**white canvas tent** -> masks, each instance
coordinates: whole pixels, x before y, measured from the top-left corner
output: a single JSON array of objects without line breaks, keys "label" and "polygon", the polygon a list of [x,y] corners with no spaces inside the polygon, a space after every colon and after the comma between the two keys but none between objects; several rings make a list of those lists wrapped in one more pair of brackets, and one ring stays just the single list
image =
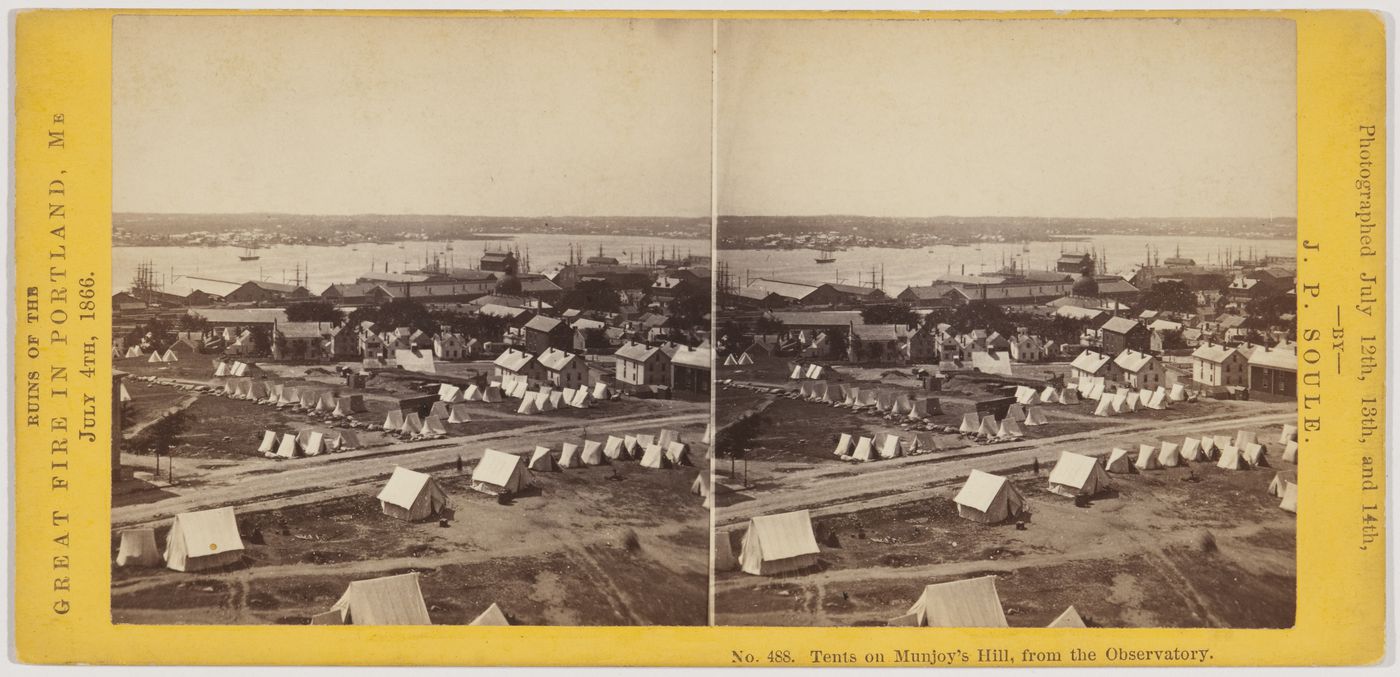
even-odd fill
[{"label": "white canvas tent", "polygon": [[641,467],[652,469],[665,469],[671,465],[661,445],[653,443],[647,446],[640,462]]},{"label": "white canvas tent", "polygon": [[523,397],[516,411],[517,414],[528,415],[533,415],[539,413],[539,411],[534,397]]},{"label": "white canvas tent", "polygon": [[1296,464],[1298,461],[1298,442],[1295,440],[1288,440],[1282,453],[1282,458],[1284,462]]},{"label": "white canvas tent", "polygon": [[466,423],[471,421],[467,406],[461,402],[451,405],[447,421],[449,423]]},{"label": "white canvas tent", "polygon": [[1208,460],[1202,452],[1201,446],[1201,442],[1198,438],[1190,437],[1186,437],[1182,443],[1181,452],[1182,458],[1189,462],[1194,462],[1204,460]]},{"label": "white canvas tent", "polygon": [[981,627],[1009,627],[996,588],[996,575],[928,585],[905,616],[890,624],[956,628]]},{"label": "white canvas tent", "polygon": [[959,429],[959,433],[972,434],[977,432],[979,426],[979,422],[975,413],[964,413]]},{"label": "white canvas tent", "polygon": [[1173,385],[1168,395],[1168,400],[1171,402],[1184,402],[1187,398],[1187,394],[1183,385],[1179,383]]},{"label": "white canvas tent", "polygon": [[1141,471],[1162,469],[1157,457],[1157,449],[1151,445],[1139,445],[1139,452],[1134,466]]},{"label": "white canvas tent", "polygon": [[856,448],[851,457],[855,460],[860,461],[870,461],[874,459],[874,442],[872,438],[866,436],[862,436],[857,440]]},{"label": "white canvas tent", "polygon": [[534,451],[528,463],[528,467],[531,471],[544,472],[558,471],[560,469],[555,460],[549,448],[542,446],[537,446]]},{"label": "white canvas tent", "polygon": [[423,425],[417,412],[409,412],[404,418],[403,422],[399,429],[399,433],[407,435],[414,435],[419,433],[423,430]]},{"label": "white canvas tent", "polygon": [[1085,623],[1073,605],[1071,605],[1046,627],[1052,628],[1083,628],[1087,627]]},{"label": "white canvas tent", "polygon": [[1263,445],[1256,442],[1252,442],[1242,447],[1240,452],[1244,461],[1253,467],[1269,467],[1266,455],[1267,451]]},{"label": "white canvas tent", "polygon": [[581,454],[581,459],[584,464],[592,466],[601,465],[605,463],[605,458],[602,452],[602,447],[601,442],[593,440],[585,440],[583,446]]},{"label": "white canvas tent", "polygon": [[1025,499],[1007,478],[983,472],[979,470],[972,470],[964,484],[954,499],[961,517],[974,521],[985,523],[997,523],[1020,514],[1024,510]]},{"label": "white canvas tent", "polygon": [[1039,398],[1039,402],[1043,404],[1051,404],[1055,403],[1059,400],[1060,394],[1058,390],[1052,385],[1047,385],[1041,392]]},{"label": "white canvas tent", "polygon": [[754,575],[771,575],[799,570],[815,565],[820,552],[812,526],[810,515],[806,509],[782,514],[753,517],[750,521],[741,546],[740,562],[743,572]]},{"label": "white canvas tent", "polygon": [[606,441],[603,452],[606,457],[612,460],[627,459],[627,452],[623,445],[625,439],[610,435]]},{"label": "white canvas tent", "polygon": [[904,455],[903,446],[901,440],[897,435],[891,434],[887,434],[881,441],[878,450],[879,457],[885,459],[891,459],[900,457]]},{"label": "white canvas tent", "polygon": [[1004,437],[1017,438],[1024,437],[1025,431],[1015,419],[1009,417],[1002,420],[997,432],[997,437]]},{"label": "white canvas tent", "polygon": [[1178,445],[1175,443],[1164,441],[1161,444],[1158,456],[1158,461],[1161,467],[1167,468],[1176,467],[1182,465],[1183,461],[1178,449]]},{"label": "white canvas tent", "polygon": [[156,567],[163,565],[161,553],[157,546],[154,529],[148,528],[122,529],[119,549],[115,564],[119,567],[133,566]]},{"label": "white canvas tent", "polygon": [[471,485],[474,490],[493,495],[517,493],[528,486],[528,479],[522,457],[487,448],[471,474]]},{"label": "white canvas tent", "polygon": [[1032,407],[1027,410],[1024,425],[1029,426],[1036,426],[1045,425],[1050,423],[1040,407]]},{"label": "white canvas tent", "polygon": [[1238,448],[1228,445],[1219,448],[1220,454],[1216,464],[1219,468],[1230,470],[1242,470],[1247,469],[1247,465],[1242,457]]},{"label": "white canvas tent", "polygon": [[297,437],[289,433],[284,433],[281,439],[276,455],[285,458],[293,458],[297,456],[298,450],[298,444]]},{"label": "white canvas tent", "polygon": [[430,415],[423,423],[421,433],[436,436],[445,436],[447,431],[441,418],[437,415]]},{"label": "white canvas tent", "polygon": [[1286,482],[1283,496],[1279,506],[1283,510],[1296,514],[1297,510],[1298,491],[1296,482]]},{"label": "white canvas tent", "polygon": [[689,454],[689,447],[684,443],[676,440],[670,442],[666,448],[666,457],[671,464],[676,466],[691,465]]},{"label": "white canvas tent", "polygon": [[991,415],[987,415],[982,418],[977,433],[978,436],[991,438],[997,436],[999,428],[996,421],[995,417]]},{"label": "white canvas tent", "polygon": [[385,420],[382,426],[383,430],[388,431],[398,431],[404,424],[405,420],[402,411],[396,409],[392,409],[387,412]]},{"label": "white canvas tent", "polygon": [[242,559],[244,546],[238,531],[235,514],[232,506],[193,512],[181,513],[175,516],[168,534],[164,557],[167,567],[173,570],[185,572],[201,571],[227,566],[238,562]]},{"label": "white canvas tent", "polygon": [[312,616],[312,625],[353,625],[386,626],[427,625],[432,624],[420,587],[417,572],[396,575],[366,580],[352,581],[343,595],[328,611]]},{"label": "white canvas tent", "polygon": [[1060,456],[1049,476],[1049,490],[1068,497],[1083,496],[1093,496],[1110,489],[1108,476],[1095,458],[1065,451]]},{"label": "white canvas tent", "polygon": [[1132,473],[1132,461],[1128,450],[1121,448],[1114,448],[1111,452],[1105,464],[1105,470],[1110,473],[1127,474]]},{"label": "white canvas tent", "polygon": [[467,625],[474,626],[510,626],[509,620],[497,604],[494,601],[489,607],[472,621]]},{"label": "white canvas tent", "polygon": [[1279,441],[1280,444],[1287,444],[1288,442],[1297,440],[1297,426],[1292,424],[1284,424],[1281,430]]},{"label": "white canvas tent", "polygon": [[262,440],[257,450],[260,453],[270,453],[274,451],[276,447],[277,437],[277,432],[270,430],[265,430]]},{"label": "white canvas tent", "polygon": [[1075,385],[1068,385],[1060,392],[1060,396],[1058,400],[1059,404],[1068,405],[1078,404],[1080,402],[1079,391]]},{"label": "white canvas tent", "polygon": [[849,456],[852,452],[852,435],[848,433],[841,433],[833,455],[840,457]]},{"label": "white canvas tent", "polygon": [[418,521],[427,519],[442,512],[449,505],[446,493],[430,475],[405,468],[396,466],[387,482],[376,497],[381,506],[381,512],[387,516],[409,521]]},{"label": "white canvas tent", "polygon": [[561,453],[558,463],[561,468],[578,468],[583,466],[578,445],[573,443],[563,443]]}]

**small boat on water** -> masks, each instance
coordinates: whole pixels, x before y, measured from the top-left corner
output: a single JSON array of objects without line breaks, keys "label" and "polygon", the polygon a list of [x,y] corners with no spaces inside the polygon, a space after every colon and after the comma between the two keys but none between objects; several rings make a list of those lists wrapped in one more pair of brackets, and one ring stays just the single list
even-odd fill
[{"label": "small boat on water", "polygon": [[245,247],[243,254],[239,257],[241,261],[250,261],[259,260],[260,256],[256,254],[254,249],[247,247]]},{"label": "small boat on water", "polygon": [[821,264],[827,264],[835,262],[836,260],[831,249],[824,249],[820,251],[820,255],[815,260],[816,263]]}]

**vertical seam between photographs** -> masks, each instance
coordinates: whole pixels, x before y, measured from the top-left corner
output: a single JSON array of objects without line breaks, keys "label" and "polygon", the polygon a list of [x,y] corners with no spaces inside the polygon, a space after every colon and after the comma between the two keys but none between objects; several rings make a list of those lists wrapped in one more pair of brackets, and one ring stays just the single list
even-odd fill
[{"label": "vertical seam between photographs", "polygon": [[[709,545],[707,552],[708,590],[707,599],[707,618],[709,626],[715,626],[715,548],[716,536],[717,488],[715,481],[715,469],[718,453],[718,435],[716,409],[716,361],[713,357],[716,353],[712,350],[710,370],[709,407],[709,426],[710,430],[709,461],[706,471],[710,476],[710,487],[708,519]],[[719,19],[713,19],[712,24],[712,38],[710,72],[711,84],[710,169],[710,238],[712,271],[718,262],[717,237],[717,172],[718,131],[717,126],[718,68],[718,35]],[[717,346],[717,283],[712,272],[710,292],[710,314],[711,318],[710,339],[712,346]]]}]

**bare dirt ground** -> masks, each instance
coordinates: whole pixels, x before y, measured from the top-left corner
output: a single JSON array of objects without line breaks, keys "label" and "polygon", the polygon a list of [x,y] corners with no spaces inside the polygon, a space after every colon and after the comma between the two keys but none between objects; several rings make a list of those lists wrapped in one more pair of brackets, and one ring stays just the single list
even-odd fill
[{"label": "bare dirt ground", "polygon": [[[1103,457],[1115,446],[1137,452],[1138,445],[1253,429],[1267,446],[1273,469],[1295,469],[1280,460],[1279,426],[1297,419],[1293,403],[1206,401],[1108,418],[1093,417],[1088,404],[1043,406],[1052,424],[1029,429],[1026,440],[984,445],[941,434],[944,451],[862,464],[839,461],[832,455],[837,434],[891,432],[910,438],[904,427],[875,415],[731,388],[735,401],[773,398],[738,462],[721,457],[716,463],[718,537],[730,537],[736,553],[750,517],[808,508],[823,546],[820,565],[813,571],[770,578],[725,571],[717,576],[716,622],[729,625],[880,625],[906,611],[926,584],[993,573],[1011,626],[1043,626],[1072,603],[1092,624],[1116,627],[1287,627],[1292,624],[1296,585],[1294,520],[1266,490],[1275,470],[1224,471],[1206,463],[1112,478],[1116,492],[1082,508],[1045,489],[1045,478],[1062,450]],[[1025,532],[1012,525],[984,526],[958,517],[952,498],[973,468],[1014,477],[1032,510]],[[942,394],[945,414],[934,421],[953,426],[976,400],[996,395],[987,385],[954,379]],[[913,388],[913,382],[887,373],[880,389]],[[868,375],[845,368],[839,378]],[[722,410],[729,395],[722,387],[718,400]],[[1215,547],[1201,545],[1208,533]],[[1200,481],[1182,481],[1192,471]]]},{"label": "bare dirt ground", "polygon": [[[183,573],[160,569],[113,569],[113,618],[120,623],[303,623],[335,602],[350,581],[416,570],[434,623],[465,624],[495,601],[518,623],[558,625],[695,625],[707,622],[709,512],[689,488],[706,460],[701,438],[708,416],[705,404],[658,400],[606,402],[592,409],[523,416],[514,414],[514,403],[470,403],[472,423],[450,426],[448,439],[408,442],[360,430],[365,449],[293,459],[265,459],[254,451],[263,429],[286,431],[327,425],[302,413],[213,396],[200,396],[187,408],[193,422],[179,438],[174,450],[176,481],[154,476],[151,457],[125,452],[123,460],[136,474],[114,490],[113,556],[121,527],[155,526],[162,548],[171,515],[225,505],[235,507],[247,550],[243,564],[224,571]],[[541,444],[557,452],[563,443],[605,439],[608,434],[655,433],[662,427],[675,428],[692,447],[694,466],[663,470],[646,470],[631,462],[531,475],[536,486],[505,505],[469,488],[470,471],[486,448],[525,455]],[[383,516],[374,497],[396,464],[435,474],[450,495],[456,518],[445,529],[432,522],[413,524]],[[153,415],[195,394],[132,380],[133,403]],[[209,381],[208,370],[190,362],[189,381]],[[461,477],[455,468],[459,457],[465,466]],[[264,543],[252,543],[255,530]]]}]

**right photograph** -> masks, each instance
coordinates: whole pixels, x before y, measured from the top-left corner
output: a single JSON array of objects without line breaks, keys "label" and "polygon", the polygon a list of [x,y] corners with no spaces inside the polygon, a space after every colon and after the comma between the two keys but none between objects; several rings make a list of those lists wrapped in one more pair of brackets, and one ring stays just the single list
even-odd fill
[{"label": "right photograph", "polygon": [[715,426],[713,620],[719,626],[1107,627],[1286,628],[1295,624],[1298,437],[1296,392],[1297,72],[1295,25],[1289,20],[1029,20],[1015,21],[720,21],[716,39]]}]

